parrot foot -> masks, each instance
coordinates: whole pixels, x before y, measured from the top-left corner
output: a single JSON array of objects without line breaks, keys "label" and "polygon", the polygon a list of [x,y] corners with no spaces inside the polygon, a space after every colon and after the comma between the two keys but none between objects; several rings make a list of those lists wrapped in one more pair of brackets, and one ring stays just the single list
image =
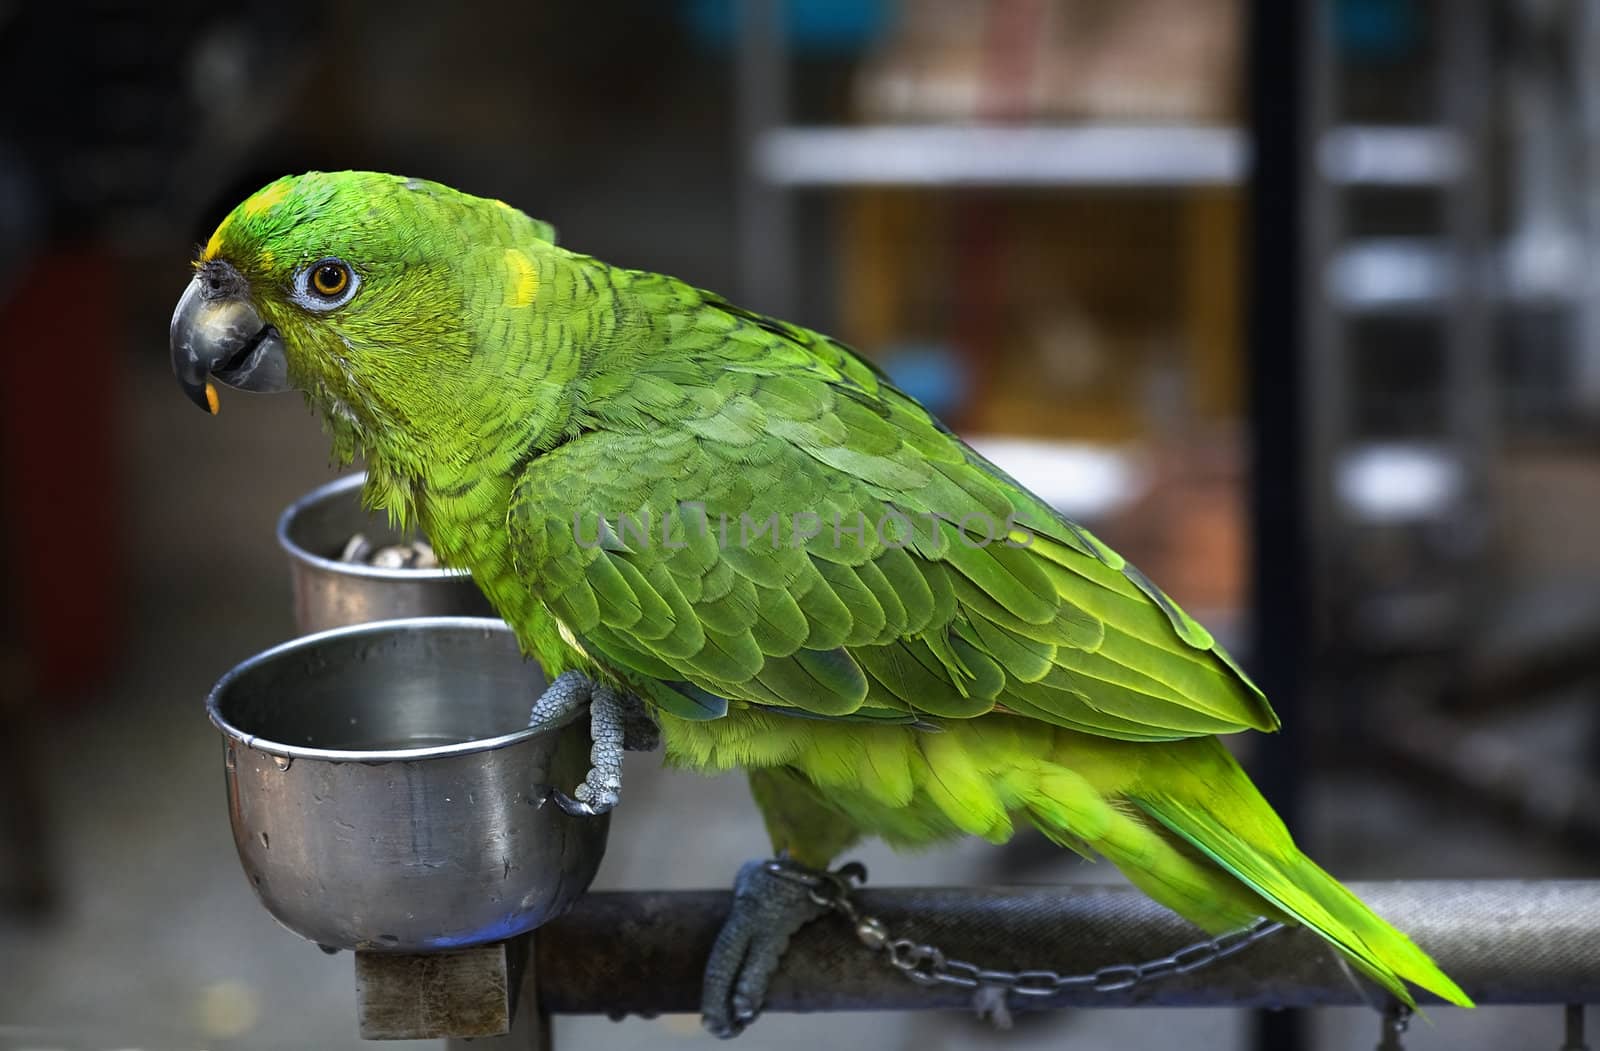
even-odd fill
[{"label": "parrot foot", "polygon": [[659,742],[659,731],[639,699],[593,680],[579,671],[569,671],[557,677],[533,705],[529,727],[557,726],[586,706],[589,711],[592,768],[570,796],[555,787],[541,786],[541,803],[551,800],[570,816],[595,816],[609,812],[620,801],[622,751],[627,750],[652,750]]},{"label": "parrot foot", "polygon": [[718,935],[705,970],[702,995],[702,1023],[711,1034],[724,1039],[737,1036],[760,1014],[770,981],[779,967],[793,934],[832,907],[819,890],[830,881],[864,876],[864,870],[852,864],[834,875],[808,868],[783,857],[745,863],[735,881],[732,909]]}]

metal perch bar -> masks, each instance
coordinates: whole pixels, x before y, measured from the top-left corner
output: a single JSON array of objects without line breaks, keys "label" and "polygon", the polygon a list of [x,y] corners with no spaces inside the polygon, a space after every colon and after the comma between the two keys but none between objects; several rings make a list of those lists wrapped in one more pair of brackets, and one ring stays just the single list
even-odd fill
[{"label": "metal perch bar", "polygon": [[[1600,1002],[1600,881],[1418,881],[1349,884],[1355,893],[1409,934],[1480,1004],[1568,1004]],[[894,935],[936,944],[949,955],[1000,969],[1041,968],[1076,973],[1163,956],[1197,939],[1195,928],[1132,889],[1071,886],[974,890],[934,888],[863,889],[857,900],[862,912],[882,918]],[[699,1011],[701,970],[730,903],[726,891],[591,893],[566,915],[538,930],[535,940],[538,1009],[549,1014],[649,1014]],[[1045,999],[1011,998],[1017,1010],[1086,1006],[1329,1006],[1369,1004],[1374,988],[1357,986],[1321,940],[1302,929],[1278,932],[1238,955],[1192,972],[1110,993],[1073,989]],[[797,934],[769,993],[769,1012],[970,1008],[973,991],[949,986],[924,987],[910,981],[861,945],[843,919],[828,915]]]}]

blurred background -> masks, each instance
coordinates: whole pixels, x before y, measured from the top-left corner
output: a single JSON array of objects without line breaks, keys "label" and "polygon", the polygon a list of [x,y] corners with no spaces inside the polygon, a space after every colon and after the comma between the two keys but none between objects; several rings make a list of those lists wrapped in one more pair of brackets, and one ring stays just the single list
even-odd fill
[{"label": "blurred background", "polygon": [[[0,665],[0,1048],[357,1048],[351,966],[276,927],[250,894],[229,838],[216,736],[200,705],[210,682],[237,661],[292,635],[287,572],[271,530],[283,505],[332,474],[320,429],[297,399],[227,398],[213,421],[182,399],[169,374],[165,327],[197,246],[232,205],[275,176],[315,168],[374,168],[437,179],[552,220],[567,245],[622,265],[665,271],[852,342],[993,458],[1119,549],[1229,642],[1275,698],[1286,733],[1240,742],[1247,762],[1318,860],[1343,878],[1592,876],[1600,830],[1600,543],[1600,2],[1589,0],[674,0],[655,3],[92,3],[0,4],[0,349],[0,531],[7,552]],[[1055,1013],[998,1035],[965,1017],[767,1016],[740,1046],[1347,1048],[1373,1045],[1377,1016],[1354,1008],[1297,1015],[1168,1010]],[[599,885],[614,888],[722,886],[767,844],[742,782],[665,773],[634,755]],[[1113,881],[1117,875],[1023,837],[1004,849],[972,844],[912,857],[865,849],[876,884]],[[1441,1011],[1406,1038],[1413,1048],[1557,1046],[1558,1009]],[[649,1020],[557,1019],[561,1045],[605,1048],[705,1046],[694,1017]]]}]

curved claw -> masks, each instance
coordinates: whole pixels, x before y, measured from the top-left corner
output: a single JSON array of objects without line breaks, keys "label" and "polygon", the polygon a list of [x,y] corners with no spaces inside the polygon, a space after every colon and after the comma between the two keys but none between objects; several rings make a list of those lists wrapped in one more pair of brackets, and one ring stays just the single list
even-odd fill
[{"label": "curved claw", "polygon": [[608,813],[617,805],[615,800],[592,803],[571,797],[559,789],[552,786],[535,786],[535,792],[541,796],[536,805],[541,807],[549,802],[553,802],[569,816],[592,817]]}]

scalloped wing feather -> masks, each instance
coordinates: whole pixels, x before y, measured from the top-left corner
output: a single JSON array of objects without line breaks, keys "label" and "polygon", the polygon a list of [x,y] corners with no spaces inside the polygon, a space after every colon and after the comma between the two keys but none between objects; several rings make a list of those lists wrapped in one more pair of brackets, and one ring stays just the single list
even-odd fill
[{"label": "scalloped wing feather", "polygon": [[688,684],[667,696],[668,708],[696,719],[721,714],[693,693],[831,718],[881,712],[969,719],[997,709],[1092,734],[1136,740],[1160,740],[1278,725],[1264,698],[1198,622],[1088,531],[1062,518],[962,443],[844,347],[817,334],[691,294],[670,279],[634,274],[641,297],[663,281],[676,316],[658,368],[648,358],[629,378],[612,377],[610,422],[530,461],[516,485],[508,519],[519,572],[587,651],[654,695],[654,680]]}]

